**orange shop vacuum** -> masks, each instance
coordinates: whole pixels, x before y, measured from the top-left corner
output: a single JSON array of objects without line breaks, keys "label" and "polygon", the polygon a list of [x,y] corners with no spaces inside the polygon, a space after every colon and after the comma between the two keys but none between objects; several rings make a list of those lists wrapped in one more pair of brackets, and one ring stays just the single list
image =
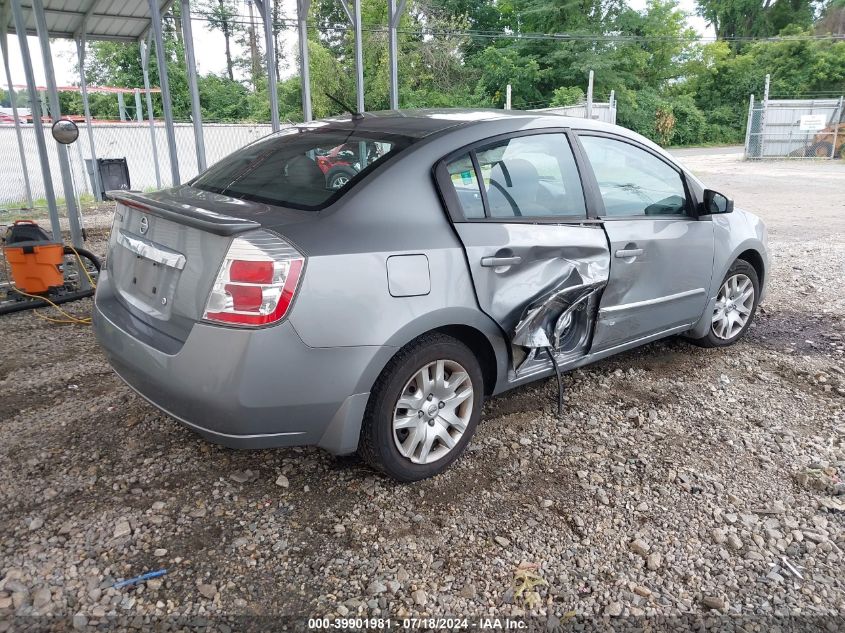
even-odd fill
[{"label": "orange shop vacuum", "polygon": [[80,275],[93,278],[99,273],[100,263],[98,258],[84,249],[74,249],[54,240],[51,235],[32,220],[18,220],[7,228],[3,241],[3,250],[7,264],[5,282],[0,283],[0,314],[35,308],[79,299],[93,294],[94,289],[80,284]]}]

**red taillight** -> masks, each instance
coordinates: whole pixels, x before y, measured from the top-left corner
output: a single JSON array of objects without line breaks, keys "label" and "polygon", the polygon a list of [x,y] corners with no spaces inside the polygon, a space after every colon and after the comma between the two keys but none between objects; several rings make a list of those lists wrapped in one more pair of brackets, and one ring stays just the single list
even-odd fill
[{"label": "red taillight", "polygon": [[232,297],[233,307],[235,311],[255,311],[260,308],[263,298],[263,289],[259,286],[247,286],[229,283],[225,285],[225,290]]},{"label": "red taillight", "polygon": [[272,283],[274,262],[270,261],[233,261],[230,268],[229,275],[231,281],[236,282],[259,283],[263,284]]},{"label": "red taillight", "polygon": [[266,325],[282,319],[287,313],[296,291],[304,264],[304,257],[289,244],[277,236],[265,232],[261,232],[234,239],[224,260],[208,300],[204,316],[206,320],[223,323],[251,326]]}]

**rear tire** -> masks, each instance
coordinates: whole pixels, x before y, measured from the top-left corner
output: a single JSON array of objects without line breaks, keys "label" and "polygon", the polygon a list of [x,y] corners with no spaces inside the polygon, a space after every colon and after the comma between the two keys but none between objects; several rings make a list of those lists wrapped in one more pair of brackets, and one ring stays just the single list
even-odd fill
[{"label": "rear tire", "polygon": [[[706,336],[691,341],[704,348],[725,347],[733,344],[744,336],[753,322],[759,300],[760,290],[759,278],[753,266],[745,260],[738,259],[732,265],[726,274],[720,287],[717,303],[711,316],[711,323]],[[750,287],[752,294],[750,298],[743,299]]]},{"label": "rear tire", "polygon": [[386,366],[373,387],[364,417],[358,451],[363,460],[376,469],[399,481],[408,482],[424,479],[441,473],[459,457],[470,440],[480,419],[484,389],[481,367],[473,352],[459,340],[443,334],[435,333],[421,336],[398,352]]}]

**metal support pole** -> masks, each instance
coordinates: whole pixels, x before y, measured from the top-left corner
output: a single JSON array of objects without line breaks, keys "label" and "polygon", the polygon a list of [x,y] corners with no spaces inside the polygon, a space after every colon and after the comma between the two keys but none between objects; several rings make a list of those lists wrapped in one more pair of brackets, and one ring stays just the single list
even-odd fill
[{"label": "metal support pole", "polygon": [[[280,129],[277,81],[275,66],[275,42],[273,34],[273,22],[272,9],[269,2],[265,2],[265,0],[254,0],[262,19],[264,27],[266,58],[266,64],[268,79],[268,89],[270,100],[270,108],[272,128],[274,132]],[[182,0],[184,5],[188,0]]]},{"label": "metal support pole", "polygon": [[353,0],[353,7],[350,9],[348,0],[340,0],[343,9],[355,33],[354,51],[356,74],[356,112],[364,112],[364,90],[363,67],[362,39],[361,0]]},{"label": "metal support pole", "polygon": [[125,122],[127,119],[127,117],[125,105],[124,96],[122,92],[118,92],[117,96],[119,111],[119,117],[122,122]]},{"label": "metal support pole", "polygon": [[189,0],[181,0],[181,19],[190,93],[192,118],[198,171],[202,174],[206,169],[206,157],[202,121],[202,115],[197,82],[196,63],[193,41]]},{"label": "metal support pole", "polygon": [[135,117],[138,122],[143,122],[143,109],[141,97],[139,88],[134,88],[135,107],[136,111],[135,113]]},{"label": "metal support pole", "polygon": [[766,74],[765,79],[764,92],[760,117],[759,131],[758,135],[756,157],[762,157],[767,154],[766,139],[767,111],[768,111],[770,88],[770,74]]},{"label": "metal support pole", "polygon": [[[56,122],[61,116],[61,112],[53,65],[48,29],[45,15],[42,0],[31,0],[42,56],[52,120]],[[58,154],[58,159],[65,198],[65,202],[72,244],[77,247],[83,247],[83,235],[81,229],[81,221],[77,204],[68,152],[66,147],[57,144]],[[80,278],[80,284],[85,286],[85,280]]]},{"label": "metal support pole", "polygon": [[20,125],[20,120],[16,102],[16,95],[13,87],[9,61],[7,34],[5,28],[0,31],[0,47],[3,57],[8,89],[15,126],[15,130],[18,146],[25,188],[26,199],[29,209],[34,207],[31,187],[26,160],[25,151]]},{"label": "metal support pole", "polygon": [[505,110],[512,110],[512,88],[511,84],[506,84],[506,89]]},{"label": "metal support pole", "polygon": [[837,110],[837,116],[833,119],[834,130],[834,134],[832,146],[831,157],[832,159],[836,157],[836,151],[838,139],[839,122],[842,118],[843,98],[844,97],[840,96],[839,102]]},{"label": "metal support pole", "polygon": [[399,109],[398,66],[398,43],[397,30],[401,15],[404,9],[406,0],[400,0],[397,7],[397,0],[388,0],[388,29],[389,77],[390,103],[390,108],[394,110]]},{"label": "metal support pole", "polygon": [[167,68],[167,61],[163,42],[161,16],[157,0],[149,0],[149,4],[151,20],[151,28],[155,42],[161,93],[170,160],[172,183],[173,187],[179,185],[181,181],[173,120],[172,106]]},{"label": "metal support pole", "polygon": [[84,68],[86,51],[85,40],[85,35],[83,32],[76,40],[80,74],[80,84],[86,127],[91,159],[94,182],[94,195],[97,202],[102,201],[102,188],[100,178],[98,159],[95,146],[90,110],[88,94]]},{"label": "metal support pole", "polygon": [[365,112],[364,95],[363,56],[361,0],[354,0],[354,10],[353,14],[355,35],[355,53],[356,75],[356,92],[357,100],[356,109],[359,114]]},{"label": "metal support pole", "polygon": [[752,158],[751,145],[751,131],[753,119],[754,103],[754,95],[751,93],[749,101],[749,107],[746,130],[744,159]]},{"label": "metal support pole", "polygon": [[[84,157],[82,151],[81,143],[78,142],[73,144],[76,146],[79,162],[83,176],[81,185],[84,193],[88,193],[90,189],[85,164]],[[81,193],[77,187],[78,198],[80,202],[80,209],[81,207]],[[75,176],[74,178],[74,184],[76,181]]]},{"label": "metal support pole", "polygon": [[589,72],[587,93],[586,110],[586,119],[592,119],[593,92],[594,78],[594,71],[590,70]]},{"label": "metal support pole", "polygon": [[616,121],[616,113],[615,94],[615,90],[611,90],[609,98],[609,122],[615,125]]},{"label": "metal support pole", "polygon": [[148,73],[149,61],[149,40],[145,42],[142,39],[139,43],[141,56],[145,93],[149,123],[150,134],[153,159],[157,188],[161,188],[161,180],[158,149],[157,148],[156,134],[152,101],[150,90],[149,71]]},{"label": "metal support pole", "polygon": [[307,35],[307,17],[310,10],[311,0],[297,0],[298,39],[301,87],[302,98],[303,116],[305,122],[309,122],[313,119],[311,97],[309,59]]}]

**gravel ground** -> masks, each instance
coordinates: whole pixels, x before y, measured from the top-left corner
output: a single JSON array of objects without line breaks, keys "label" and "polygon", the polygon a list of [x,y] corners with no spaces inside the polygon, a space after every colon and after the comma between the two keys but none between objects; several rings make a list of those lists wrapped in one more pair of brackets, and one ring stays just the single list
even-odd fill
[{"label": "gravel ground", "polygon": [[[238,452],[208,444],[146,404],[112,375],[88,328],[42,322],[29,313],[1,317],[0,504],[0,630],[30,621],[12,615],[59,614],[81,629],[113,616],[219,616],[237,614],[286,616],[301,624],[310,616],[538,616],[551,625],[595,617],[732,615],[754,617],[795,616],[829,631],[843,625],[845,602],[845,207],[845,164],[826,162],[742,163],[737,155],[711,151],[682,157],[704,180],[768,220],[773,261],[769,294],[747,339],[727,350],[702,350],[674,337],[565,375],[567,407],[558,419],[553,380],[522,388],[488,402],[470,450],[447,474],[418,484],[400,485],[376,475],[354,458],[338,459],[312,448]],[[112,589],[114,581],[163,567],[168,575],[132,589]],[[93,250],[102,251],[105,233],[94,231]],[[68,308],[79,315],[90,311],[90,300]]]}]

